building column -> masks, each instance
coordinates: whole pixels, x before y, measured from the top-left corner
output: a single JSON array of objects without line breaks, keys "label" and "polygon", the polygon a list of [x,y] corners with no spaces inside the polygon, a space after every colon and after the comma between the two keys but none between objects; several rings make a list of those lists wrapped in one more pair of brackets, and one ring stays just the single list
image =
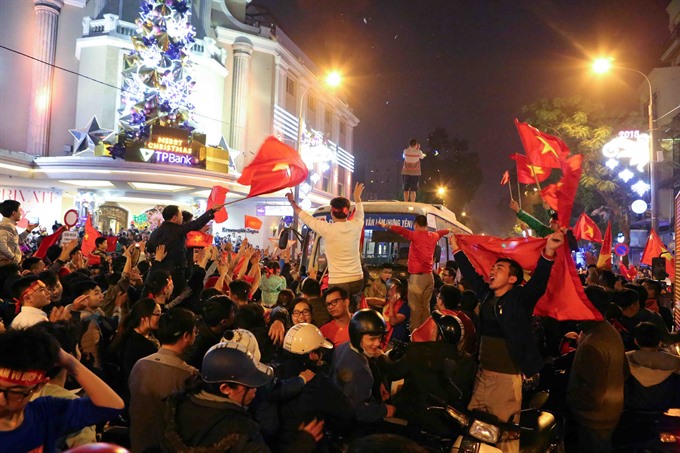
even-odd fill
[{"label": "building column", "polygon": [[34,0],[34,6],[36,17],[36,29],[34,37],[34,46],[33,57],[39,60],[33,62],[31,95],[29,107],[29,116],[26,149],[27,153],[42,156],[47,156],[48,152],[49,133],[51,118],[52,87],[54,71],[52,65],[55,60],[58,20],[61,9],[64,5],[64,0]]},{"label": "building column", "polygon": [[249,95],[250,73],[250,62],[253,49],[252,43],[246,38],[240,37],[233,43],[232,94],[230,136],[230,144],[232,148],[242,153],[238,159],[237,168],[242,168],[243,164],[243,156],[245,155],[247,143],[247,132],[246,128],[247,124]]}]

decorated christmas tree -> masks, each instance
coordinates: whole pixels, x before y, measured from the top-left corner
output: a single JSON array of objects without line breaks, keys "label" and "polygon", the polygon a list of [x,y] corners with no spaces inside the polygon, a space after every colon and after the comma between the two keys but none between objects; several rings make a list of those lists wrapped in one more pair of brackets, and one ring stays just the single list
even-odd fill
[{"label": "decorated christmas tree", "polygon": [[124,56],[123,89],[121,102],[118,143],[108,148],[113,157],[124,158],[127,149],[135,146],[149,137],[153,126],[171,127],[192,131],[192,113],[194,109],[190,94],[195,83],[189,72],[191,64],[188,54],[194,42],[195,31],[190,22],[190,0],[141,0],[140,17],[136,22],[139,28],[137,34],[131,38],[135,50]]}]

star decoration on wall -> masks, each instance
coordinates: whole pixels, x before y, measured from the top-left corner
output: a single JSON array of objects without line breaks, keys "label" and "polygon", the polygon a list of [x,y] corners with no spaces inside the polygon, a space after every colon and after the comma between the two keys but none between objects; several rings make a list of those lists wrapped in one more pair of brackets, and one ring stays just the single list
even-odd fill
[{"label": "star decoration on wall", "polygon": [[95,147],[108,138],[113,132],[113,130],[105,129],[100,126],[95,115],[85,127],[76,129],[68,130],[74,138],[74,148],[73,155],[81,155],[86,153],[94,156]]}]

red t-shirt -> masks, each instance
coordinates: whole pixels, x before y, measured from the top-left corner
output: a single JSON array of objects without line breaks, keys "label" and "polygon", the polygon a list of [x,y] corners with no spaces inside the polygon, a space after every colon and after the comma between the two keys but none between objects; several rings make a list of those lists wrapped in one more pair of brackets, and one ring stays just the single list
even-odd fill
[{"label": "red t-shirt", "polygon": [[399,226],[391,225],[390,230],[399,234],[411,241],[411,246],[409,247],[408,262],[408,272],[411,274],[422,274],[431,273],[434,265],[434,256],[435,248],[439,239],[450,232],[447,230],[440,230],[436,232],[410,230]]},{"label": "red t-shirt", "polygon": [[338,324],[335,320],[332,320],[322,326],[321,326],[320,330],[324,337],[333,343],[335,347],[336,347],[345,342],[349,341],[349,336],[348,325],[342,326]]}]

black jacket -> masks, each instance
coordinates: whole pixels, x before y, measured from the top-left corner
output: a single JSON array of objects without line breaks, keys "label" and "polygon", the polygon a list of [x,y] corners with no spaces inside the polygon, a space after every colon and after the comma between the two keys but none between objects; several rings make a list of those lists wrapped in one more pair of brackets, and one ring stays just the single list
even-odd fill
[{"label": "black jacket", "polygon": [[[516,286],[499,298],[495,311],[508,344],[510,354],[525,376],[532,376],[541,370],[543,363],[538,346],[532,334],[532,315],[535,306],[544,293],[546,289],[553,263],[541,255],[530,280],[524,286]],[[482,302],[494,295],[483,278],[477,273],[463,251],[457,251],[454,257],[465,280],[471,285],[473,290]],[[482,335],[484,329],[482,319]]]},{"label": "black jacket", "polygon": [[215,211],[208,209],[203,215],[192,221],[182,224],[176,224],[165,220],[151,235],[147,243],[147,249],[153,253],[158,245],[165,245],[167,255],[161,264],[161,268],[171,271],[179,268],[183,269],[187,267],[186,257],[187,251],[185,244],[186,234],[191,231],[199,230],[214,218]]}]

